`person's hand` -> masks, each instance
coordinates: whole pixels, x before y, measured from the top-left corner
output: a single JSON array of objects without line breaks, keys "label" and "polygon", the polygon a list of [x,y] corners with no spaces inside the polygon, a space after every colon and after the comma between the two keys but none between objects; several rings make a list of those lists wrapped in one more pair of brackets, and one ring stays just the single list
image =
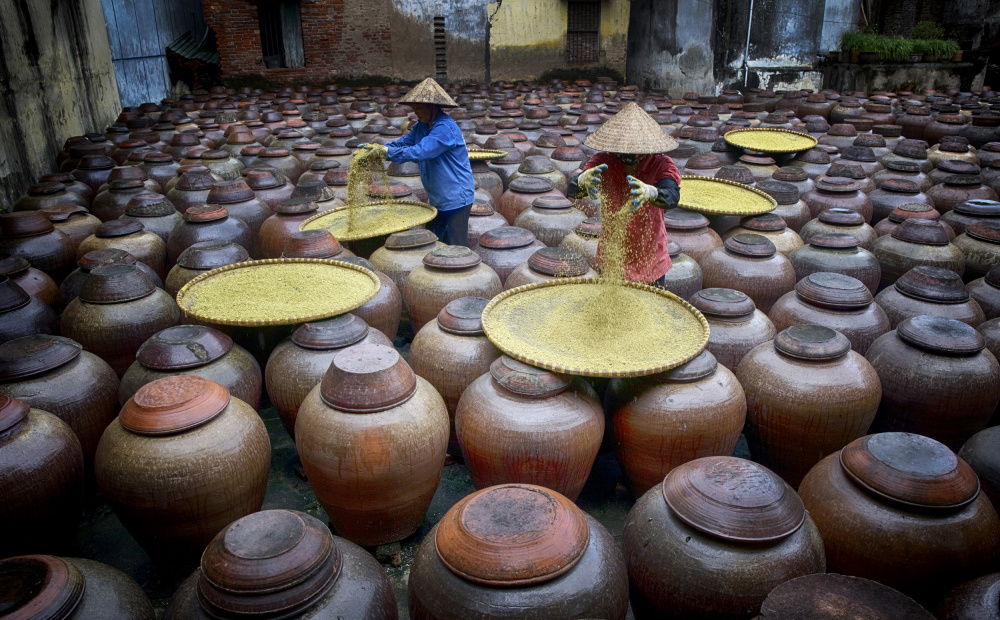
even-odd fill
[{"label": "person's hand", "polygon": [[656,187],[645,183],[629,175],[627,181],[630,188],[630,195],[632,207],[632,211],[636,210],[643,204],[656,199],[658,195],[658,191]]},{"label": "person's hand", "polygon": [[578,181],[578,186],[587,191],[590,198],[598,201],[601,188],[602,179],[601,175],[609,167],[605,164],[600,165],[586,170],[580,174]]},{"label": "person's hand", "polygon": [[358,145],[358,149],[354,156],[361,160],[373,157],[380,159],[384,159],[387,155],[388,151],[386,146],[379,144],[363,143]]}]

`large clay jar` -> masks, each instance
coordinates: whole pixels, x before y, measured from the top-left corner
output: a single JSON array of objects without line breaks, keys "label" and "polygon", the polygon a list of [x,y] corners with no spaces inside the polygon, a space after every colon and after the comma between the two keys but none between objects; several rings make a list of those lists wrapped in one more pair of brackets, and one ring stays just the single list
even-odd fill
[{"label": "large clay jar", "polygon": [[242,221],[255,237],[266,219],[271,216],[271,210],[267,205],[256,198],[252,189],[240,178],[233,180],[218,182],[214,184],[207,197],[206,204],[221,206],[225,208],[230,217]]},{"label": "large clay jar", "polygon": [[158,331],[179,324],[180,311],[175,301],[155,285],[133,265],[122,264],[94,268],[83,284],[78,297],[69,303],[61,317],[61,330],[63,335],[80,343],[84,349],[98,355],[111,366],[119,377],[123,376],[130,365],[134,362],[137,351],[146,340]]},{"label": "large clay jar", "polygon": [[51,277],[39,270],[32,267],[28,261],[22,257],[12,257],[0,259],[0,276],[5,276],[9,278],[29,295],[50,306],[56,305],[59,294],[59,288]]},{"label": "large clay jar", "polygon": [[877,416],[872,427],[872,432],[895,431],[911,432],[933,438],[956,450],[971,436],[985,427],[1000,400],[1000,366],[993,354],[986,350],[983,336],[965,323],[943,317],[923,315],[902,321],[894,331],[876,340],[869,349],[867,357],[878,373],[884,389]]},{"label": "large clay jar", "polygon": [[180,254],[175,265],[168,272],[164,285],[165,290],[174,299],[180,289],[191,280],[203,273],[224,266],[250,260],[249,252],[241,246],[230,241],[205,241],[194,243]]},{"label": "large clay jar", "polygon": [[766,313],[778,298],[793,289],[796,279],[796,271],[789,259],[777,252],[773,243],[765,237],[755,234],[739,234],[726,240],[723,247],[715,249],[699,262],[703,272],[703,283],[706,288],[730,288],[743,292],[751,298],[757,308]]},{"label": "large clay jar", "polygon": [[747,460],[726,456],[700,458],[677,467],[639,499],[626,518],[622,540],[629,576],[632,608],[636,619],[750,618],[756,614],[769,592],[783,581],[826,570],[822,538],[793,489],[767,468]]},{"label": "large clay jar", "polygon": [[204,205],[190,207],[184,214],[184,221],[178,224],[169,236],[167,243],[167,259],[170,266],[174,265],[182,252],[196,243],[204,241],[232,242],[246,249],[253,256],[255,249],[254,235],[243,221],[230,217],[227,210],[222,206]]},{"label": "large clay jar", "polygon": [[605,427],[604,413],[595,393],[588,383],[579,378],[564,377],[502,356],[492,363],[489,371],[471,383],[459,400],[455,415],[455,430],[462,453],[477,489],[504,483],[537,484],[554,490],[575,501],[587,480],[603,439]]},{"label": "large clay jar", "polygon": [[768,595],[761,607],[758,620],[782,620],[792,618],[808,618],[812,620],[844,620],[863,617],[867,620],[933,620],[934,616],[911,598],[893,589],[872,580],[829,573],[822,573],[795,578],[776,587]]},{"label": "large clay jar", "polygon": [[294,331],[291,337],[278,345],[270,355],[265,370],[265,384],[269,398],[277,410],[284,426],[291,437],[295,437],[295,424],[299,409],[309,392],[322,381],[334,358],[343,348],[358,344],[374,344],[392,346],[392,342],[381,332],[368,326],[363,320],[353,314],[344,314],[327,320],[303,324]]},{"label": "large clay jar", "polygon": [[173,205],[160,194],[144,193],[133,197],[125,207],[125,212],[120,219],[137,219],[142,223],[145,230],[157,234],[165,243],[171,231],[183,218]]},{"label": "large clay jar", "polygon": [[72,241],[74,253],[81,242],[95,232],[101,221],[90,213],[84,208],[77,205],[56,205],[42,210],[53,224],[55,229],[68,235]]},{"label": "large clay jar", "polygon": [[825,545],[828,571],[872,579],[894,588],[928,606],[956,585],[994,570],[1000,560],[1000,519],[987,498],[980,494],[976,474],[946,446],[932,439],[908,433],[882,433],[858,438],[839,453],[829,455],[810,471],[799,488],[799,494],[822,536]]},{"label": "large clay jar", "polygon": [[395,341],[403,312],[403,302],[401,292],[392,280],[385,274],[375,269],[371,262],[361,257],[349,256],[335,259],[347,262],[371,270],[378,278],[381,285],[375,297],[351,312],[356,315],[372,327],[382,332],[391,343]]},{"label": "large clay jar", "polygon": [[26,211],[0,214],[0,254],[24,258],[35,268],[45,273],[58,283],[74,268],[73,242],[68,235],[55,229],[52,223],[42,211]]},{"label": "large clay jar", "polygon": [[59,332],[59,317],[52,308],[40,300],[31,296],[7,276],[0,276],[0,344],[25,336],[36,334],[54,334]]},{"label": "large clay jar", "polygon": [[683,252],[700,264],[707,255],[723,245],[721,236],[709,227],[709,219],[702,214],[677,208],[664,211],[664,226],[667,232],[669,240],[677,244]]},{"label": "large clay jar", "polygon": [[859,247],[855,236],[847,234],[819,233],[810,237],[808,244],[792,252],[789,258],[793,266],[797,279],[801,280],[812,273],[823,272],[839,273],[861,280],[872,293],[877,291],[881,275],[878,261],[873,254]]},{"label": "large clay jar", "polygon": [[57,303],[57,308],[65,308],[78,294],[91,270],[96,267],[114,264],[133,264],[157,286],[162,287],[163,283],[155,272],[148,266],[143,263],[136,261],[135,257],[126,251],[114,248],[94,250],[83,255],[77,262],[78,268],[72,272],[64,279],[59,288],[59,299]]},{"label": "large clay jar", "polygon": [[794,292],[788,293],[779,299],[768,314],[777,331],[781,332],[793,325],[812,324],[830,328],[843,334],[850,342],[852,350],[863,356],[874,340],[892,329],[886,313],[874,300],[870,290],[859,280],[842,274],[827,272],[817,272],[807,276],[797,283]]},{"label": "large clay jar", "polygon": [[183,215],[190,207],[204,205],[211,189],[217,179],[207,168],[199,167],[183,173],[175,185],[167,191],[166,196],[175,206]]},{"label": "large clay jar", "polygon": [[671,241],[668,244],[668,252],[672,265],[664,277],[664,288],[683,299],[688,299],[703,287],[703,276],[701,268],[695,260],[682,252],[678,244]]},{"label": "large clay jar", "polygon": [[994,572],[959,585],[946,595],[936,607],[936,617],[941,620],[994,620],[1000,617],[1000,573]]},{"label": "large clay jar", "polygon": [[[598,277],[598,273],[591,268],[583,255],[576,251],[560,247],[544,247],[536,250],[525,263],[519,266],[507,277],[504,289],[508,290],[519,286],[573,277],[594,278]],[[698,274],[698,288],[700,288],[700,268]],[[696,267],[696,262],[686,259]],[[676,263],[671,270],[676,268]]]},{"label": "large clay jar", "polygon": [[746,355],[734,372],[747,394],[747,442],[752,457],[771,468],[795,488],[810,468],[827,454],[834,452],[866,433],[878,409],[881,392],[877,373],[863,356],[853,351],[846,337],[834,330],[816,325],[795,325],[779,333],[772,342],[760,345]]},{"label": "large clay jar", "polygon": [[[557,247],[564,237],[586,218],[585,214],[574,207],[572,202],[563,197],[544,196],[534,200],[531,207],[520,214],[515,222],[515,226],[527,229],[534,233],[538,241],[549,247]],[[477,239],[478,244],[483,233]]]},{"label": "large clay jar", "polygon": [[991,426],[976,433],[964,443],[958,454],[963,459],[969,464],[978,476],[982,491],[988,496],[995,509],[1000,503],[1000,449],[1000,426]]},{"label": "large clay jar", "polygon": [[0,394],[0,500],[0,524],[11,534],[0,539],[0,557],[40,551],[64,551],[72,547],[81,513],[84,484],[84,456],[79,441],[71,428],[60,419],[45,411],[31,408],[22,401]]},{"label": "large clay jar", "polygon": [[942,221],[948,224],[956,234],[963,234],[968,227],[977,222],[1000,222],[1000,202],[987,200],[969,200],[957,204],[948,212],[940,217]]},{"label": "large clay jar", "polygon": [[731,229],[722,236],[727,239],[738,234],[747,233],[757,234],[768,238],[774,245],[777,251],[787,257],[792,251],[803,245],[803,241],[798,234],[788,228],[784,220],[780,217],[771,213],[763,215],[744,217],[741,221],[739,226]]},{"label": "large clay jar", "polygon": [[419,620],[464,620],[470,618],[593,618],[624,620],[628,610],[628,576],[619,546],[605,527],[556,491],[535,485],[514,484],[491,487],[471,494],[453,506],[423,540],[414,557],[408,586],[410,619]]},{"label": "large clay jar", "polygon": [[482,259],[483,263],[493,269],[503,283],[516,268],[526,263],[530,257],[539,249],[547,246],[540,242],[530,230],[512,226],[504,226],[484,233],[479,240],[479,246],[476,251]]},{"label": "large clay jar", "polygon": [[83,241],[77,249],[77,260],[93,250],[120,249],[134,256],[136,260],[150,267],[162,281],[166,277],[167,271],[166,267],[167,249],[166,243],[155,233],[145,230],[143,222],[138,219],[116,219],[101,224],[92,236]]},{"label": "large clay jar", "polygon": [[438,241],[437,237],[429,230],[418,228],[390,235],[382,247],[373,252],[369,260],[377,269],[391,278],[400,291],[405,291],[405,285],[408,274],[421,265],[425,256],[435,249],[444,245]]},{"label": "large clay jar", "polygon": [[882,183],[889,180],[903,180],[910,181],[916,184],[922,192],[926,192],[932,185],[930,177],[923,172],[918,164],[901,161],[890,161],[884,170],[877,172],[871,178],[876,187],[881,187]]},{"label": "large clay jar", "polygon": [[450,302],[461,297],[480,297],[491,299],[502,291],[502,281],[494,270],[482,262],[478,254],[462,246],[441,246],[424,256],[421,265],[410,272],[405,282],[403,292],[413,325],[417,331],[434,318]]},{"label": "large clay jar", "polygon": [[875,302],[883,308],[893,329],[907,318],[923,315],[933,315],[956,319],[977,328],[986,318],[982,309],[965,288],[960,277],[954,271],[926,266],[918,266],[906,273],[893,285],[880,292],[875,298]]},{"label": "large clay jar", "polygon": [[635,379],[616,379],[612,381],[605,396],[605,405],[611,416],[611,434],[615,456],[621,466],[629,489],[636,498],[663,481],[669,472],[682,464],[702,457],[731,455],[743,430],[746,414],[746,395],[732,372],[719,364],[712,353],[704,351],[689,362],[663,374]]},{"label": "large clay jar", "polygon": [[998,193],[990,187],[983,184],[983,178],[979,175],[951,175],[946,178],[943,184],[933,186],[927,192],[927,196],[931,198],[936,209],[943,214],[951,210],[955,205],[968,200],[989,200],[994,201],[998,200]]},{"label": "large clay jar", "polygon": [[503,216],[496,212],[492,205],[482,202],[477,201],[472,206],[468,226],[468,241],[467,246],[475,252],[478,248],[478,240],[482,235],[490,230],[500,227],[508,225],[506,220]]},{"label": "large clay jar", "polygon": [[1000,263],[1000,222],[978,222],[968,227],[965,232],[957,236],[954,240],[954,244],[963,254],[965,261],[964,279],[968,281],[985,276],[992,268]]},{"label": "large clay jar", "polygon": [[273,617],[302,618],[339,618],[355,620],[397,620],[397,608],[391,585],[382,568],[370,554],[354,543],[332,535],[326,525],[319,520],[302,512],[278,509],[262,511],[239,519],[220,532],[209,544],[201,559],[200,567],[182,583],[171,599],[163,616],[164,620],[209,620],[220,617],[234,618]]},{"label": "large clay jar", "polygon": [[124,212],[125,207],[132,198],[151,191],[140,178],[123,178],[111,182],[107,190],[101,192],[95,197],[91,210],[92,214],[105,222],[119,218]]},{"label": "large clay jar", "polygon": [[809,243],[810,239],[818,234],[830,233],[835,234],[848,234],[854,236],[858,243],[859,247],[865,250],[870,250],[871,246],[879,236],[873,227],[866,223],[860,213],[846,209],[833,208],[820,213],[818,217],[807,222],[801,229],[800,236],[805,243]]},{"label": "large clay jar", "polygon": [[508,189],[512,188],[518,178],[543,179],[550,181],[555,189],[561,193],[565,193],[567,189],[567,180],[565,175],[554,167],[552,160],[545,156],[536,155],[525,157],[524,161],[520,164],[517,170],[509,175],[508,180]]},{"label": "large clay jar", "polygon": [[977,161],[972,161],[956,159],[946,159],[935,162],[935,168],[927,175],[933,186],[945,183],[948,178],[953,175],[966,176],[973,176],[978,175],[982,172],[982,168]]},{"label": "large clay jar", "polygon": [[[929,205],[921,203],[907,203],[893,209],[886,218],[878,223],[874,228],[874,230],[878,237],[891,235],[902,222],[911,219],[941,220],[941,215]],[[955,233],[949,224],[945,224],[946,230],[952,240]]]},{"label": "large clay jar", "polygon": [[143,590],[126,574],[110,566],[89,559],[57,557],[50,555],[25,555],[0,561],[0,579],[5,585],[5,615],[14,618],[53,618],[71,620],[83,620],[87,618],[114,618],[124,620],[154,620],[156,616],[152,605]]},{"label": "large clay jar", "polygon": [[710,327],[710,336],[706,349],[713,354],[720,364],[733,371],[748,352],[760,344],[772,340],[776,333],[774,325],[766,315],[755,307],[753,300],[744,293],[736,290],[723,288],[705,288],[689,298],[690,303],[705,315]]},{"label": "large clay jar", "polygon": [[12,209],[14,211],[34,211],[58,205],[74,205],[89,208],[89,201],[78,194],[68,191],[65,184],[57,182],[42,182],[30,186],[25,194],[14,203]]},{"label": "large clay jar", "polygon": [[566,235],[560,243],[559,247],[570,249],[578,252],[584,256],[591,267],[596,269],[596,258],[602,226],[600,218],[588,218],[582,222],[571,232]]},{"label": "large clay jar", "polygon": [[766,193],[776,200],[778,205],[771,213],[779,217],[783,220],[790,231],[798,233],[811,217],[811,213],[806,203],[799,199],[799,192],[794,184],[772,179],[767,179],[756,184],[756,188]]},{"label": "large clay jar", "polygon": [[374,546],[404,539],[418,528],[437,488],[445,460],[448,438],[448,415],[443,399],[426,380],[416,375],[391,346],[361,344],[340,351],[334,358],[321,383],[310,391],[299,410],[295,425],[295,443],[311,486],[335,529],[346,538],[363,545]]},{"label": "large clay jar", "polygon": [[548,178],[538,176],[526,175],[509,182],[508,188],[502,195],[497,205],[497,212],[504,216],[508,223],[512,225],[519,215],[530,208],[533,202],[538,198],[545,196],[565,197]]},{"label": "large clay jar", "polygon": [[933,207],[933,202],[926,194],[922,193],[915,182],[904,180],[891,179],[883,182],[880,188],[868,194],[873,206],[872,224],[876,224],[886,218],[896,208],[905,204],[925,203]]},{"label": "large clay jar", "polygon": [[863,216],[866,222],[871,222],[873,211],[872,203],[867,194],[861,191],[861,185],[856,181],[842,177],[827,177],[817,181],[815,189],[801,196],[802,200],[809,206],[812,217],[816,217],[822,212],[831,208],[843,208],[858,212]]},{"label": "large clay jar", "polygon": [[314,214],[318,208],[315,202],[307,198],[291,198],[277,202],[273,208],[274,214],[269,216],[262,224],[257,234],[257,250],[260,258],[280,258],[283,250],[288,239],[299,230],[299,225]]},{"label": "large clay jar", "polygon": [[250,168],[244,170],[242,174],[246,183],[255,193],[257,199],[267,205],[272,212],[281,201],[290,198],[295,187],[291,182],[278,171],[271,168]]},{"label": "large clay jar", "polygon": [[984,312],[984,318],[988,320],[1000,317],[1000,266],[992,268],[985,277],[975,280],[967,284],[966,287],[972,299],[976,301]]},{"label": "large clay jar", "polygon": [[962,275],[966,267],[963,252],[951,243],[944,225],[940,221],[910,219],[900,224],[891,234],[879,238],[872,246],[872,252],[879,261],[882,274],[880,288],[884,288],[895,283],[897,279],[914,267],[919,266],[931,266],[950,270]]}]

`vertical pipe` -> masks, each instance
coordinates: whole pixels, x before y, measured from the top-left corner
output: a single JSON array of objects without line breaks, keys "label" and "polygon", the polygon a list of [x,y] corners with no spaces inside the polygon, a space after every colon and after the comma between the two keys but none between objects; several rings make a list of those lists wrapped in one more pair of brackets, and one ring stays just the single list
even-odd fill
[{"label": "vertical pipe", "polygon": [[748,62],[750,39],[752,27],[753,12],[754,0],[750,0],[747,34],[745,49],[743,66],[744,76],[744,87],[746,87],[748,83]]}]

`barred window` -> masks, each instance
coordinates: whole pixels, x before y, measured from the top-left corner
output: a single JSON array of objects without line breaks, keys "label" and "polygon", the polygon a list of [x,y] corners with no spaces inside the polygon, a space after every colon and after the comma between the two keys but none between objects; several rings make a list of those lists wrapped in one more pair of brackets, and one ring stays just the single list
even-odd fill
[{"label": "barred window", "polygon": [[257,0],[258,18],[263,61],[266,68],[305,67],[300,6],[299,0]]},{"label": "barred window", "polygon": [[599,1],[568,1],[567,49],[567,63],[577,65],[595,63],[599,62],[599,36],[600,14],[601,5]]}]

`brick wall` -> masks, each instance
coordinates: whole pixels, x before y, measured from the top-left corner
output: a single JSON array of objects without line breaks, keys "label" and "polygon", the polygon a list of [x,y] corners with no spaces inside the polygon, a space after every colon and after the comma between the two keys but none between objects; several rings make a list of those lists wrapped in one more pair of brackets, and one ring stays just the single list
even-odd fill
[{"label": "brick wall", "polygon": [[340,77],[387,74],[391,69],[391,37],[388,0],[359,2],[350,0],[300,0],[305,68],[266,68],[263,63],[256,0],[204,0],[203,5],[206,23],[217,35],[222,75],[235,76],[252,74],[261,75],[275,83],[324,82]]}]

